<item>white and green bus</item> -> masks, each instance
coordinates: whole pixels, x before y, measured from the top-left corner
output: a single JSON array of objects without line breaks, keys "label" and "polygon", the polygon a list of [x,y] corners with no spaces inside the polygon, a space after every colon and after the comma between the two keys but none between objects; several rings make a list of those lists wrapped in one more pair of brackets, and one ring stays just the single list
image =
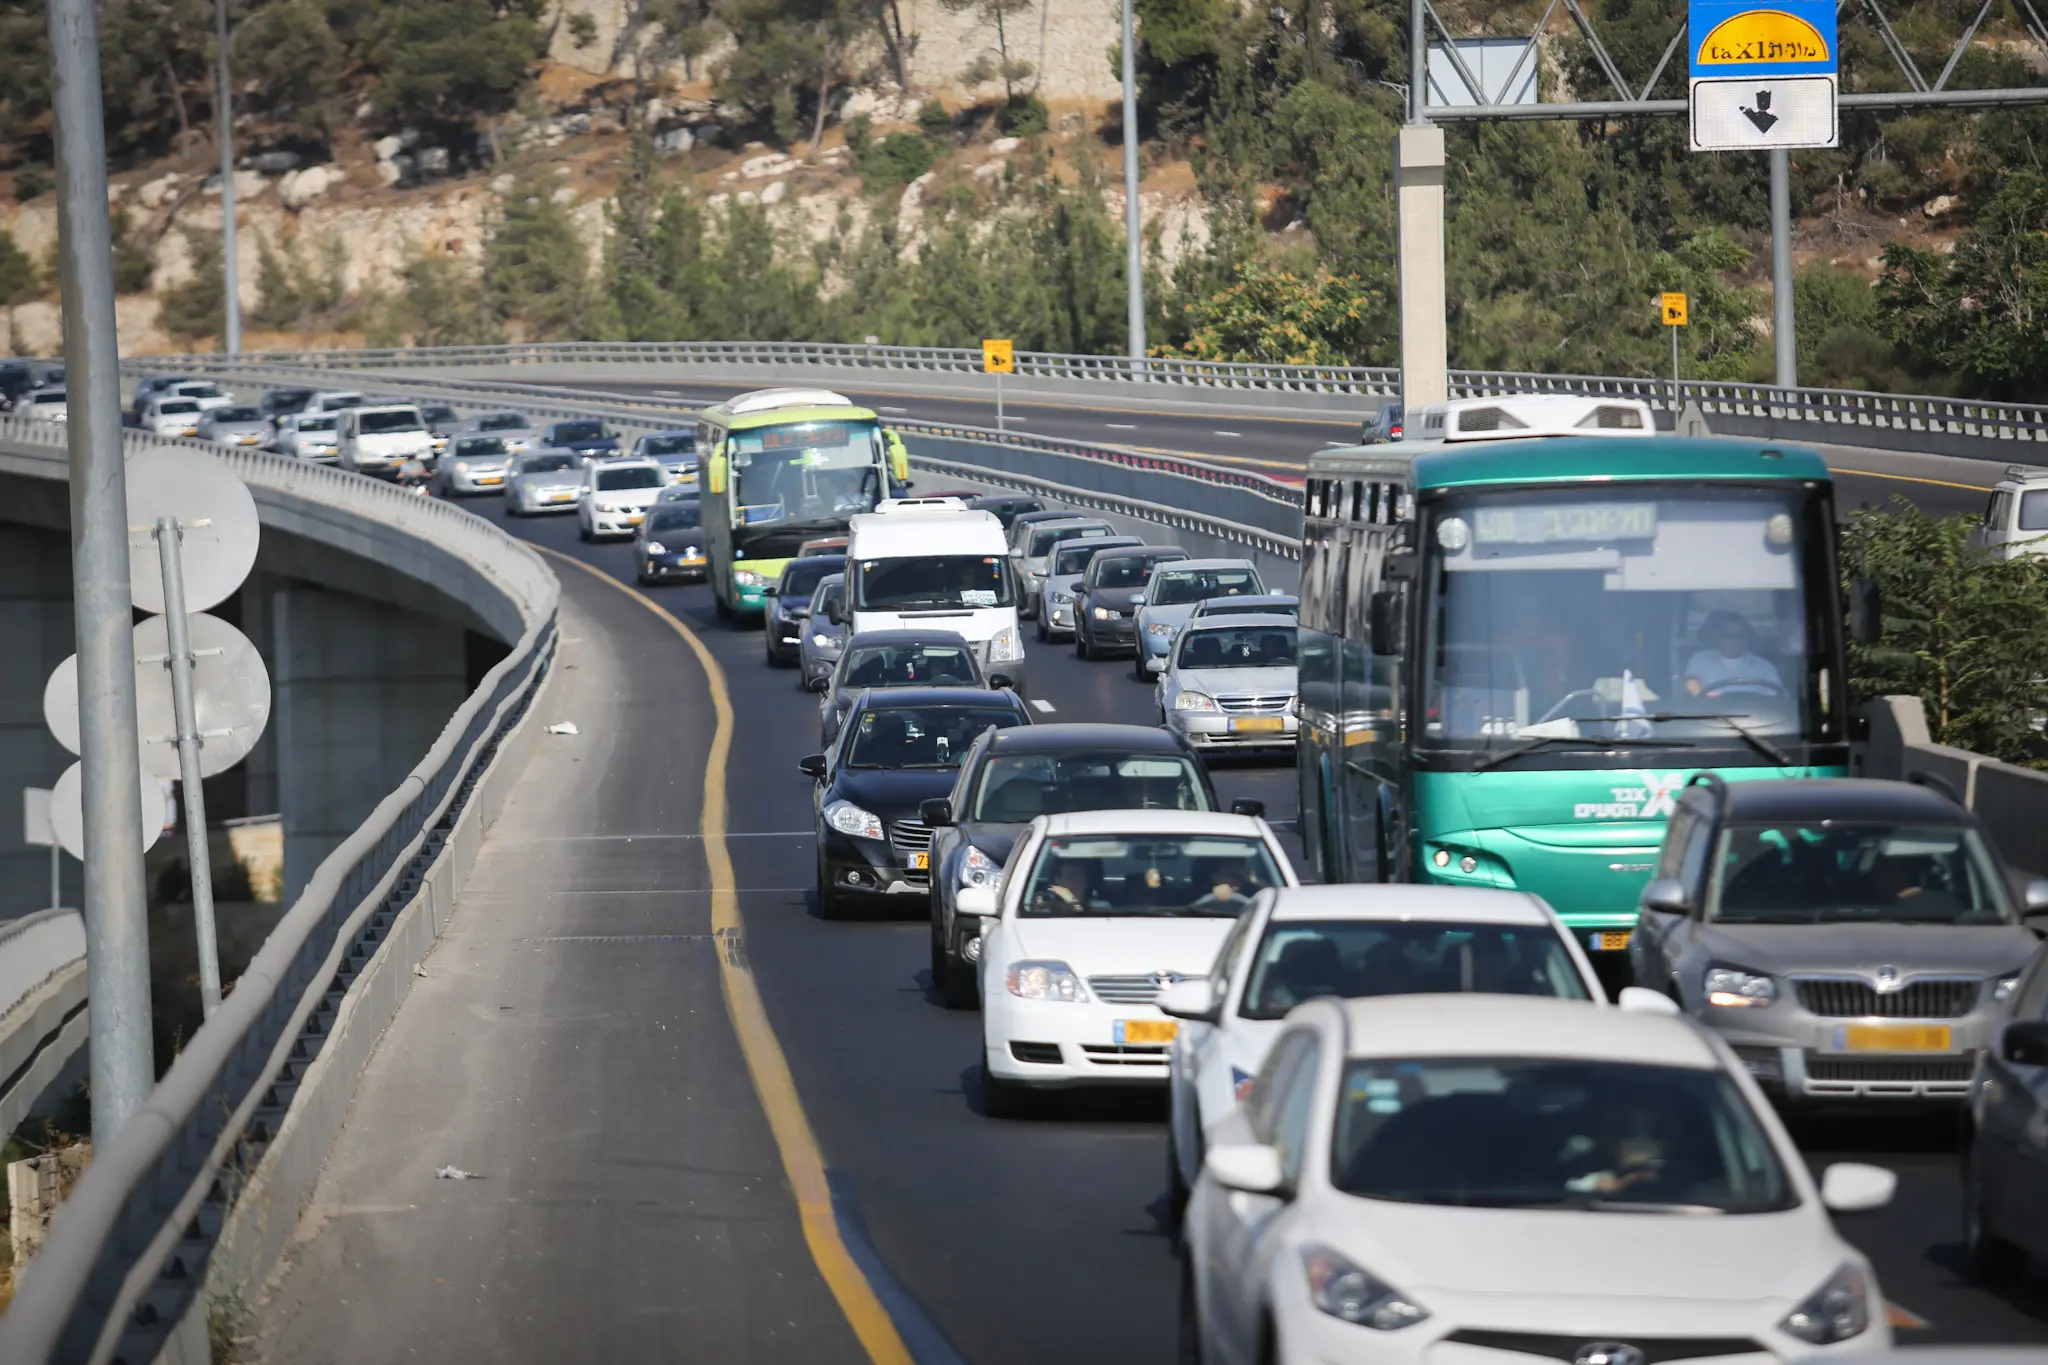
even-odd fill
[{"label": "white and green bus", "polygon": [[851,517],[871,510],[908,476],[904,458],[892,456],[877,414],[832,391],[817,389],[779,388],[744,393],[699,413],[698,448],[704,471],[700,484],[709,581],[720,616],[761,613],[768,589],[805,540],[846,534]]}]

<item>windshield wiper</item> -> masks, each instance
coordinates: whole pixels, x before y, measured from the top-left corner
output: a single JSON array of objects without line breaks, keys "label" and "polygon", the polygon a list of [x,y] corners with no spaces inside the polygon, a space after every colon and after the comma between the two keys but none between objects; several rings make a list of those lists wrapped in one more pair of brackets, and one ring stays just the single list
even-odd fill
[{"label": "windshield wiper", "polygon": [[1692,720],[1718,722],[1725,725],[1757,752],[1779,766],[1793,766],[1792,757],[1770,741],[1728,715],[1719,713],[1702,713],[1696,714],[1667,712],[1616,718],[1617,720],[1653,722],[1685,721]]},{"label": "windshield wiper", "polygon": [[[1598,749],[1637,748],[1692,747],[1688,742],[1618,738],[1602,738],[1574,735],[1546,735],[1533,738],[1522,744],[1489,756],[1474,765],[1473,772],[1488,771],[1509,761],[1553,744],[1578,744]],[[1575,722],[1600,722],[1610,718],[1586,718],[1568,717]]]}]

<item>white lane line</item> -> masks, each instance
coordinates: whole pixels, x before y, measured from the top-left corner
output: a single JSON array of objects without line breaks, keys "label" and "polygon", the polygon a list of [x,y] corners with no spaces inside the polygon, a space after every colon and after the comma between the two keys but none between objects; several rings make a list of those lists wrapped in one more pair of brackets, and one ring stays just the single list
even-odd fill
[{"label": "white lane line", "polygon": [[1041,698],[1035,698],[1031,700],[1031,705],[1042,713],[1050,714],[1055,712],[1056,708],[1051,702]]},{"label": "white lane line", "polygon": [[1351,442],[1330,440],[1326,440],[1321,444],[1327,448],[1339,448],[1354,444],[1356,442]]},{"label": "white lane line", "polygon": [[1124,430],[1137,430],[1137,424],[1108,423],[1106,425],[1109,429]]},{"label": "white lane line", "polygon": [[883,406],[877,405],[875,410],[880,412],[894,414],[907,414],[908,409],[903,407],[887,406]]},{"label": "white lane line", "polygon": [[1242,439],[1241,433],[1230,431],[1216,430],[1212,434],[1223,437]]}]

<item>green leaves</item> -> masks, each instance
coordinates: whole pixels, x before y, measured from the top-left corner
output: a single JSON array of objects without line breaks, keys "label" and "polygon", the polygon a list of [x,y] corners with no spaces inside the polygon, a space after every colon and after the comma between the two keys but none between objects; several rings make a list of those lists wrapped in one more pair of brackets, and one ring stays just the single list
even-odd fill
[{"label": "green leaves", "polygon": [[1184,344],[1155,347],[1155,355],[1181,359],[1324,365],[1380,364],[1378,349],[1393,321],[1386,294],[1366,287],[1356,276],[1316,273],[1304,276],[1257,261],[1239,265],[1232,283],[1215,294],[1191,300],[1184,308],[1188,336]]}]

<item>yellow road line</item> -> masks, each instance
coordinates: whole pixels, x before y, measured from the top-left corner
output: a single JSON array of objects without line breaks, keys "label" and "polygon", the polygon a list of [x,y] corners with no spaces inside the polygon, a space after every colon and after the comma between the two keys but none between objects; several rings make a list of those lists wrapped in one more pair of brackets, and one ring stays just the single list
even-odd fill
[{"label": "yellow road line", "polygon": [[1981,493],[1990,491],[1991,485],[1968,484],[1930,478],[1846,467],[1830,466],[1831,472],[1837,474],[1850,474],[1868,477],[1952,488]]},{"label": "yellow road line", "polygon": [[711,926],[717,945],[721,985],[728,1016],[739,1041],[758,1100],[766,1114],[799,1209],[802,1227],[813,1261],[874,1365],[913,1365],[913,1359],[890,1316],[843,1241],[833,1211],[823,1158],[746,957],[734,868],[727,843],[726,779],[734,725],[730,694],[722,667],[697,635],[657,602],[590,565],[558,552],[536,546],[563,563],[572,564],[644,606],[684,640],[703,669],[714,707],[715,729],[706,763],[700,828],[712,885]]}]

